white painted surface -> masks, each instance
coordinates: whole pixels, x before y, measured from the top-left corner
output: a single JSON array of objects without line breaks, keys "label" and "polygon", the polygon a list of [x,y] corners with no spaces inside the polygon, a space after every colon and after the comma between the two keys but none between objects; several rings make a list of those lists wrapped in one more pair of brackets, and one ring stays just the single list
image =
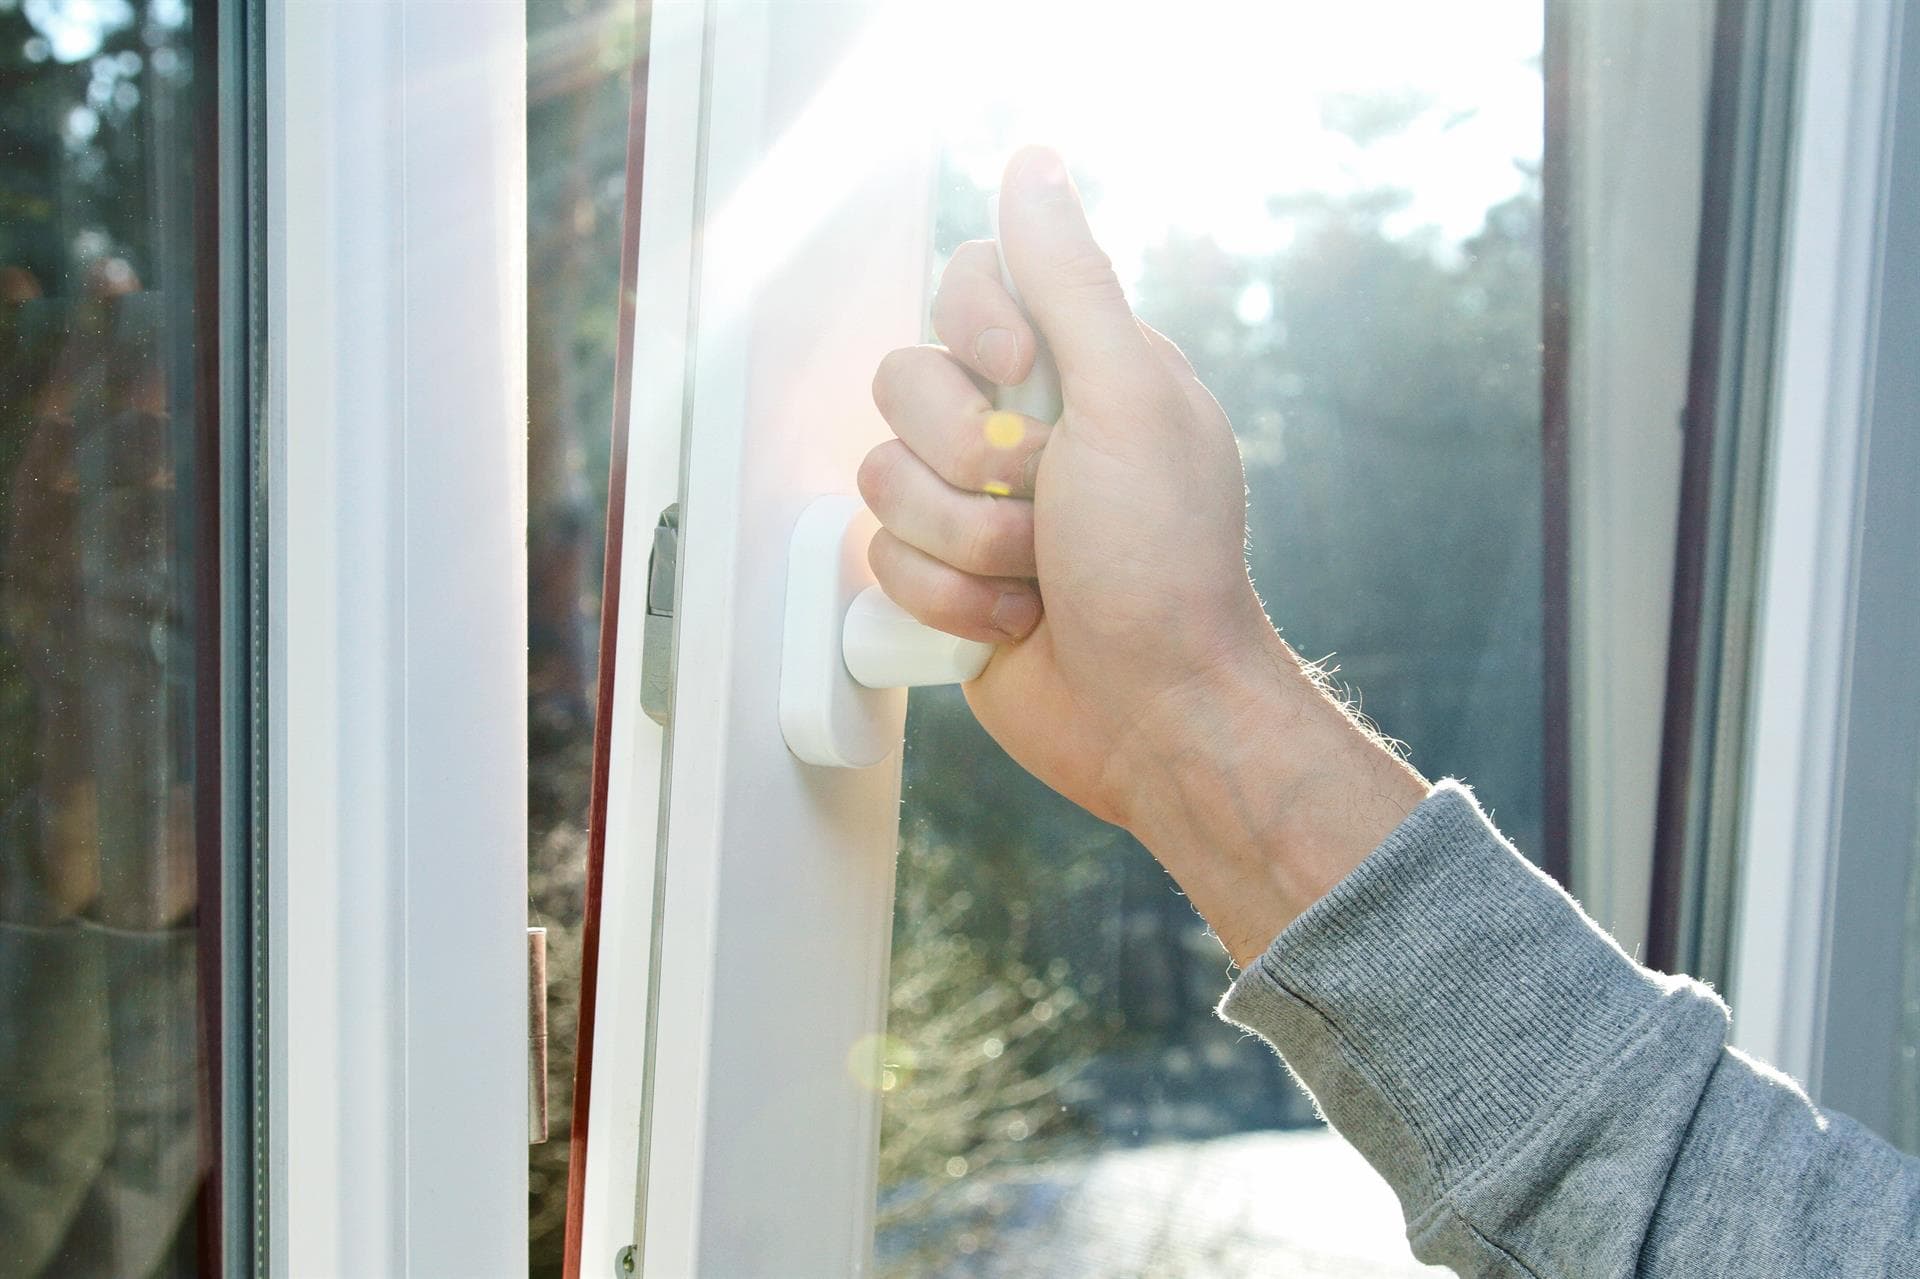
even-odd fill
[{"label": "white painted surface", "polygon": [[863,686],[850,670],[851,610],[857,598],[874,586],[865,552],[879,524],[858,497],[833,493],[816,498],[798,516],[787,545],[782,634],[780,638],[779,718],[783,739],[800,762],[821,767],[866,768],[900,756],[906,712],[906,694],[899,688]]},{"label": "white painted surface", "polygon": [[866,553],[879,524],[858,496],[831,493],[817,498],[798,517],[788,543],[783,626],[780,649],[779,713],[783,738],[794,755],[804,763],[823,767],[866,768],[900,754],[907,707],[905,688],[960,683],[977,678],[993,655],[993,645],[958,638],[918,622],[875,585]]},{"label": "white painted surface", "polygon": [[[1032,367],[1026,380],[1015,386],[994,386],[993,391],[994,406],[1001,411],[1017,412],[1049,424],[1057,422],[1064,410],[1059,371],[1044,337],[1035,328],[1035,338],[1038,345]],[[1024,309],[1024,301],[1003,255],[998,253],[998,243],[1001,238],[999,194],[995,193],[988,200],[988,223],[994,228],[1000,280],[1010,296]]]},{"label": "white painted surface", "polygon": [[1860,465],[1872,372],[1871,336],[1876,301],[1874,281],[1891,125],[1895,0],[1813,0],[1803,18],[1789,237],[1775,401],[1776,422],[1757,641],[1756,676],[1733,969],[1734,1043],[1817,1088],[1822,975],[1851,640],[1861,493]]},{"label": "white painted surface", "polygon": [[[765,5],[715,0],[708,7],[693,336],[686,373],[685,467],[676,645],[679,656],[667,798],[653,1082],[637,1224],[647,1275],[860,1274],[869,1264],[878,1098],[859,1084],[848,1064],[883,1024],[898,792],[898,761],[863,770],[810,769],[791,756],[779,731],[778,678],[787,536],[808,500],[847,487],[864,452],[886,432],[868,396],[872,370],[886,349],[918,340],[930,254],[931,139],[917,111],[928,99],[914,57],[924,31],[912,5]],[[622,595],[638,599],[643,562],[629,558]],[[687,122],[687,101],[655,99],[654,110]],[[642,311],[640,332],[682,320]]]},{"label": "white painted surface", "polygon": [[636,272],[636,326],[629,420],[621,619],[616,641],[592,1088],[581,1237],[583,1275],[609,1274],[617,1252],[631,1242],[641,1146],[661,782],[666,733],[641,710],[640,673],[648,556],[658,516],[680,493],[682,419],[695,271],[694,224],[697,196],[704,6],[697,3],[655,3],[649,34],[649,106],[645,122],[645,166]]},{"label": "white painted surface", "polygon": [[1713,12],[1711,6],[1623,0],[1617,3],[1564,5],[1573,63],[1569,149],[1572,153],[1571,342],[1569,401],[1573,892],[1630,953],[1644,943],[1648,918],[1682,444],[1681,414],[1686,399]]},{"label": "white painted surface", "polygon": [[897,689],[965,683],[977,678],[984,670],[994,650],[994,645],[960,638],[920,623],[875,585],[862,590],[847,608],[843,623],[842,648],[845,668],[858,684],[870,689]]},{"label": "white painted surface", "polygon": [[402,0],[380,5],[277,0],[267,6],[269,441],[269,1141],[271,1267],[276,1276],[525,1274],[525,329],[524,12],[518,0],[461,5]]}]

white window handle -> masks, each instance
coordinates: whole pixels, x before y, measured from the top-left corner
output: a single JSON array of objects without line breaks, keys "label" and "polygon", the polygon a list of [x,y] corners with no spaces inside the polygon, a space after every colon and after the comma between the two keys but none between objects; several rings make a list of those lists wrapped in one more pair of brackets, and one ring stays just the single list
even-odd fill
[{"label": "white window handle", "polygon": [[[804,510],[790,538],[780,689],[780,721],[785,742],[796,757],[813,765],[856,768],[874,765],[890,756],[903,735],[907,687],[967,682],[980,675],[993,654],[993,645],[959,638],[919,623],[874,584],[865,553],[878,524],[857,497],[831,494],[817,499]],[[996,389],[995,406],[1049,422],[1057,421],[1061,408],[1058,374],[1042,340],[1029,379],[1017,386]],[[1001,279],[1017,302],[1020,297],[1002,260]],[[988,215],[998,229],[997,197]]]},{"label": "white window handle", "polygon": [[888,758],[900,742],[904,726],[905,687],[960,682],[977,677],[991,656],[993,646],[961,639],[916,622],[876,586],[867,563],[867,548],[878,523],[857,496],[831,495],[816,498],[801,514],[790,537],[779,702],[781,729],[790,751],[805,763],[836,767],[867,767]]},{"label": "white window handle", "polygon": [[993,653],[993,645],[960,638],[921,624],[876,586],[869,586],[857,594],[846,612],[841,649],[848,672],[856,682],[870,689],[903,688],[967,682],[981,674]]},{"label": "white window handle", "polygon": [[[1037,343],[1034,363],[1027,380],[1013,387],[995,387],[994,404],[997,409],[1016,412],[1049,424],[1056,422],[1061,415],[1063,406],[1059,374],[1044,337],[1031,324]],[[999,264],[1001,282],[1016,303],[1024,307],[1024,302],[1007,266],[1005,256],[1001,253]],[[997,194],[988,197],[988,220],[999,237],[999,199]]]}]

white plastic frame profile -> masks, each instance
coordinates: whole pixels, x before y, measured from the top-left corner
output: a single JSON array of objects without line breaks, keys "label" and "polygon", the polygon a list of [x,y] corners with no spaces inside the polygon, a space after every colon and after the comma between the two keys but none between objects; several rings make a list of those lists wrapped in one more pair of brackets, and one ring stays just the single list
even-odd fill
[{"label": "white plastic frame profile", "polygon": [[269,432],[269,726],[268,1232],[272,1276],[524,1275],[526,1266],[525,1037],[525,319],[524,8],[518,0],[473,4],[268,0],[266,14]]},{"label": "white plastic frame profile", "polygon": [[1769,478],[1749,761],[1732,975],[1735,1043],[1818,1089],[1829,892],[1834,863],[1859,547],[1863,448],[1868,428],[1878,261],[1892,120],[1898,0],[1812,0],[1803,7],[1788,250],[1782,289],[1783,327],[1776,367],[1774,442]]},{"label": "white plastic frame profile", "polygon": [[1630,953],[1645,944],[1679,493],[1682,409],[1685,403],[1713,19],[1711,7],[1629,0],[1610,4],[1560,4],[1557,14],[1576,73],[1568,76],[1568,150],[1570,159],[1572,348],[1568,388],[1571,552],[1573,889],[1585,906]]},{"label": "white plastic frame profile", "polygon": [[703,3],[655,2],[649,29],[642,202],[635,272],[635,340],[628,428],[621,616],[616,641],[591,1097],[582,1202],[581,1273],[610,1274],[617,1253],[632,1241],[643,1129],[657,878],[664,864],[657,858],[666,734],[642,709],[640,695],[648,553],[660,512],[681,495],[681,432],[695,268],[695,229],[701,134],[696,126],[701,98],[706,24]]},{"label": "white plastic frame profile", "polygon": [[[859,1274],[869,1269],[879,1096],[863,1083],[884,1017],[899,782],[898,757],[866,770],[810,768],[793,758],[780,732],[778,687],[787,541],[800,512],[819,494],[849,491],[860,456],[885,433],[867,392],[879,356],[920,336],[931,247],[932,134],[925,121],[924,18],[913,4],[786,5],[710,0],[705,5],[656,5],[640,269],[646,270],[649,236],[684,216],[674,202],[690,198],[695,224],[688,304],[641,290],[638,331],[684,343],[686,363],[662,395],[683,406],[684,464],[675,647],[678,656],[656,904],[639,891],[608,898],[605,932],[632,955],[643,904],[657,909],[656,967],[647,976],[652,1026],[633,1229],[646,1275]],[[615,742],[645,734],[634,697],[616,691]],[[655,119],[699,142],[689,189],[684,141],[653,149]],[[645,556],[625,557],[623,599],[644,597]],[[583,1273],[611,1263],[589,1218]],[[640,983],[620,977],[619,1015],[632,1025]],[[612,1173],[590,1153],[589,1206]],[[637,1070],[596,1052],[596,1111],[607,1069]],[[623,643],[618,687],[637,676],[636,653]],[[609,885],[613,886],[616,821],[609,811]],[[698,12],[698,47],[681,38]],[[630,818],[622,843],[642,843]]]}]

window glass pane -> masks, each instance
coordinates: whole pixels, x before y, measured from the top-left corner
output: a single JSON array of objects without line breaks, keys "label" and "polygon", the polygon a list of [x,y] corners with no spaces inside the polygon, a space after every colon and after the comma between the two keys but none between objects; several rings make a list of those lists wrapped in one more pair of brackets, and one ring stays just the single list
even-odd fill
[{"label": "window glass pane", "polygon": [[[1543,125],[1541,0],[1471,6],[1203,4],[1143,21],[1064,5],[1022,12],[1028,51],[1012,50],[984,79],[979,106],[949,124],[936,250],[986,234],[985,199],[1013,145],[1031,138],[1061,145],[1138,311],[1185,349],[1236,425],[1248,474],[1252,572],[1272,615],[1296,650],[1326,666],[1428,777],[1466,776],[1522,849],[1539,854],[1543,815],[1540,168]],[[957,689],[915,690],[908,728],[876,1247],[883,1273],[1415,1274],[1392,1193],[1326,1128],[1275,1057],[1210,1015],[1227,982],[1226,955],[1145,851],[1028,779],[974,724]]]},{"label": "window glass pane", "polygon": [[196,720],[216,667],[217,621],[196,607],[211,555],[198,542],[218,479],[194,467],[212,388],[196,381],[196,354],[213,330],[196,296],[196,273],[214,251],[213,227],[195,219],[197,191],[212,169],[196,119],[196,94],[212,86],[213,67],[198,59],[187,0],[0,6],[0,1272],[10,1276],[133,1276],[193,1274],[201,1247],[195,1208],[209,1164],[208,1069],[201,1036],[216,1024],[215,975],[199,971],[198,955],[213,955],[214,903],[197,901],[196,849],[218,859],[219,833],[196,825],[197,796],[221,779],[196,773],[196,739],[216,727]]},{"label": "window glass pane", "polygon": [[573,0],[528,6],[528,391],[529,924],[548,929],[548,1141],[529,1147],[530,1274],[559,1275],[562,1265],[578,1020],[595,689],[611,425],[632,58],[643,45],[632,0]]}]

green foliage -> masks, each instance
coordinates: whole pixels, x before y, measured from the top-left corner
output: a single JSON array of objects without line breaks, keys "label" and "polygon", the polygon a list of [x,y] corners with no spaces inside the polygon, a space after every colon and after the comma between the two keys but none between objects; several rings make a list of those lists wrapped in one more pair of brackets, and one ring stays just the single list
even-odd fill
[{"label": "green foliage", "polygon": [[[1538,195],[1531,189],[1489,211],[1482,231],[1460,246],[1392,229],[1410,202],[1393,189],[1277,200],[1273,215],[1291,231],[1284,249],[1267,256],[1232,255],[1207,238],[1173,237],[1149,253],[1132,295],[1140,314],[1183,346],[1236,425],[1248,471],[1251,567],[1273,617],[1300,651],[1329,665],[1425,772],[1469,776],[1528,848],[1541,817],[1540,290]],[[979,1237],[1019,1204],[1018,1183],[1054,1159],[1094,1148],[1313,1121],[1308,1104],[1267,1054],[1251,1051],[1206,1011],[1224,986],[1225,957],[1144,850],[1036,783],[978,729],[957,691],[922,689],[910,701],[890,1034],[915,1068],[886,1093],[881,1259],[901,1272]],[[1035,973],[1073,995],[1081,1015],[1070,1037],[984,1072],[978,1046],[1020,1023]],[[1411,98],[1328,103],[1328,120],[1363,142],[1398,131],[1429,107]],[[949,173],[941,186],[939,249],[984,233],[984,194]],[[932,1189],[952,1158],[966,1160],[965,1188]],[[1027,1115],[1046,1096],[1060,1108],[1044,1130]],[[1029,1127],[1018,1144],[1003,1135],[1015,1120]]]},{"label": "green foliage", "polygon": [[888,1271],[910,1275],[922,1261],[962,1246],[967,1235],[989,1230],[1000,1204],[979,1189],[997,1172],[1047,1158],[1084,1134],[1084,1124],[1059,1098],[1088,1059],[1087,1007],[1067,980],[1067,962],[1057,958],[1040,971],[1020,959],[1017,937],[999,945],[972,934],[977,904],[971,891],[949,887],[967,854],[950,846],[910,847],[902,855],[910,865],[898,893],[888,1026],[870,1083],[885,1095],[880,1153],[878,1230],[897,1243]]}]

